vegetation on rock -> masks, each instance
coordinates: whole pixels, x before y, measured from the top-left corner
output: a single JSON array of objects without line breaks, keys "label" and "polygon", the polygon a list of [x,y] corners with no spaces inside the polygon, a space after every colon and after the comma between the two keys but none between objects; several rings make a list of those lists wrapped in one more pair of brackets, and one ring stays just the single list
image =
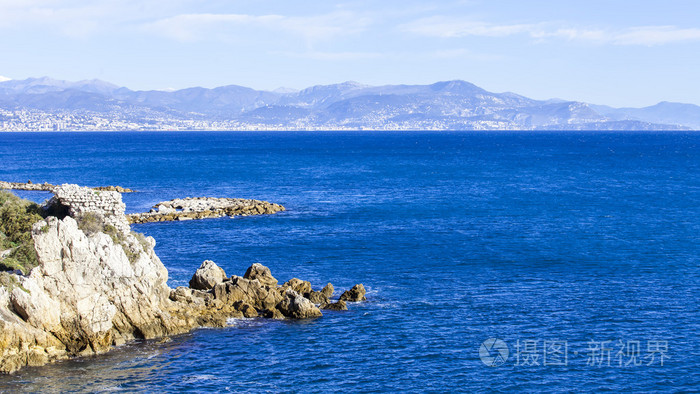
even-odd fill
[{"label": "vegetation on rock", "polygon": [[104,217],[98,213],[86,212],[77,217],[78,228],[83,231],[88,237],[98,233],[104,233],[110,236],[114,243],[121,245],[130,262],[134,263],[139,256],[141,252],[147,248],[147,241],[143,234],[132,232],[131,233],[139,242],[141,250],[131,245],[127,239],[127,235],[119,231],[113,225],[105,223]]},{"label": "vegetation on rock", "polygon": [[32,202],[20,198],[11,193],[0,190],[0,254],[0,271],[6,271],[19,270],[26,274],[39,263],[32,238],[32,225],[42,219],[40,206]]},{"label": "vegetation on rock", "polygon": [[10,274],[6,272],[0,272],[0,287],[5,287],[11,293],[15,287],[17,287],[28,293],[30,292],[22,286],[17,279],[17,276]]}]

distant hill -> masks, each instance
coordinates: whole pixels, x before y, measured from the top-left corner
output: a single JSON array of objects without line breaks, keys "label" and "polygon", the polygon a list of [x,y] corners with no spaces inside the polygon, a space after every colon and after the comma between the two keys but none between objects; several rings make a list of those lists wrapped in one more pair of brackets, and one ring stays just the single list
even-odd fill
[{"label": "distant hill", "polygon": [[197,87],[173,91],[135,91],[98,80],[71,82],[44,77],[0,82],[0,130],[45,130],[122,129],[146,130],[151,129],[361,129],[514,130],[588,129],[593,130],[639,130],[700,129],[700,106],[663,102],[647,108],[615,108],[557,99],[539,101],[512,93],[492,93],[465,81],[448,81],[427,85],[401,85],[369,86],[353,82],[314,86],[298,91],[287,89],[264,91],[233,85],[209,89]]}]

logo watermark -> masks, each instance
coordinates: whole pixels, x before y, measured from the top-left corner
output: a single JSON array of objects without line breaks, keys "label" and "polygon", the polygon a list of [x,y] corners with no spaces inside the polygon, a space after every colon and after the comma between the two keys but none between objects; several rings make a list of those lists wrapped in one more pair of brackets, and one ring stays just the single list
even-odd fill
[{"label": "logo watermark", "polygon": [[509,354],[509,349],[506,343],[499,339],[493,338],[489,338],[480,345],[479,352],[479,356],[484,364],[490,367],[494,367],[502,365],[508,360]]},{"label": "logo watermark", "polygon": [[[511,342],[515,351],[513,357],[514,366],[523,367],[556,366],[566,366],[577,363],[591,367],[616,367],[663,366],[665,361],[669,359],[669,344],[667,340],[607,340],[603,341],[591,340],[571,346],[568,340],[534,339],[517,339],[515,343]],[[489,338],[482,343],[479,348],[479,357],[484,364],[490,367],[497,367],[507,363],[509,359],[510,353],[508,344],[503,340],[495,338]]]}]

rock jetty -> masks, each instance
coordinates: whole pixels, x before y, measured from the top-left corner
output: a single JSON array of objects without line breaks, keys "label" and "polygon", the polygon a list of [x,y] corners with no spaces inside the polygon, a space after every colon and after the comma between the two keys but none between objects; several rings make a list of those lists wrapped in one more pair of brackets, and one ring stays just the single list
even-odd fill
[{"label": "rock jetty", "polygon": [[[309,282],[294,278],[280,285],[269,269],[261,264],[250,265],[243,276],[229,276],[213,261],[205,261],[193,275],[189,286],[172,289],[167,285],[168,272],[154,251],[155,239],[129,231],[120,193],[114,192],[101,192],[72,185],[54,189],[56,196],[47,212],[59,212],[34,224],[31,233],[39,264],[24,276],[19,272],[1,272],[0,283],[0,372],[11,373],[25,366],[36,366],[71,357],[99,354],[133,339],[165,338],[203,326],[225,327],[229,318],[308,319],[322,317],[322,310],[346,310],[346,301],[331,302],[334,290],[330,283],[319,291],[313,290]],[[356,285],[347,301],[364,300],[364,286]]]},{"label": "rock jetty", "polygon": [[[42,191],[48,191],[52,192],[59,185],[55,185],[47,183],[33,183],[29,181],[25,183],[19,182],[10,182],[0,181],[0,189],[17,190]],[[136,191],[126,188],[119,186],[102,186],[100,187],[95,187],[92,189],[99,191],[115,191],[121,193],[131,193]]]},{"label": "rock jetty", "polygon": [[231,217],[270,214],[285,211],[285,208],[281,205],[264,201],[247,199],[225,198],[197,197],[199,198],[191,198],[175,199],[156,204],[149,213],[140,213],[127,215],[127,218],[130,223],[141,223],[214,218],[227,216]]}]

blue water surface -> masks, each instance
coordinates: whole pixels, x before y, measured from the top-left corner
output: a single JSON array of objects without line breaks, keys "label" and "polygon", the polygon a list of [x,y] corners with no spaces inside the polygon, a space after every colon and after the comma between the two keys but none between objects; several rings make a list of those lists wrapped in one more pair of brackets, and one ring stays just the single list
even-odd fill
[{"label": "blue water surface", "polygon": [[[267,265],[281,282],[299,276],[318,288],[331,281],[339,291],[364,282],[370,300],[310,321],[237,320],[225,329],[200,329],[164,344],[148,341],[129,344],[103,355],[25,369],[12,376],[0,376],[0,391],[278,391],[313,392],[338,391],[698,391],[700,382],[700,133],[497,133],[183,132],[173,133],[0,133],[0,180],[126,186],[140,192],[123,196],[129,212],[147,211],[154,203],[178,197],[199,196],[255,198],[283,204],[288,211],[270,216],[134,225],[133,229],[156,238],[156,251],[170,272],[170,286],[185,285],[202,260],[213,259],[230,274],[242,275],[254,261]],[[489,367],[480,358],[480,345],[489,338],[501,339],[508,349],[508,356]],[[22,192],[40,202],[49,194]]]}]

